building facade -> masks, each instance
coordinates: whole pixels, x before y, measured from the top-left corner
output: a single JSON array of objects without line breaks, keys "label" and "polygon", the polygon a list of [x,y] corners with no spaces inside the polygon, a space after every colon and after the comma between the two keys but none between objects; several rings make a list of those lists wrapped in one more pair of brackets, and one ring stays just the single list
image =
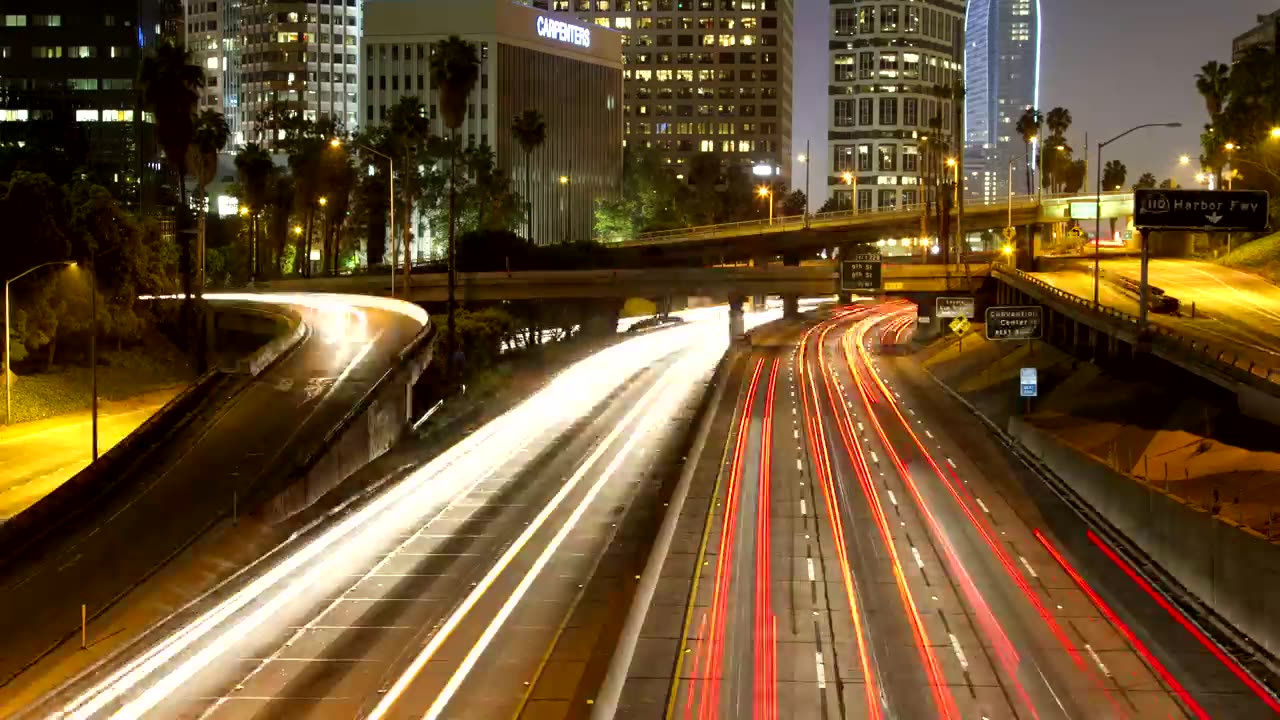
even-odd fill
[{"label": "building facade", "polygon": [[963,80],[964,5],[954,0],[831,0],[827,174],[827,192],[842,209],[852,207],[855,189],[858,209],[905,208],[921,203],[924,143],[949,139],[958,131],[951,93]]},{"label": "building facade", "polygon": [[[288,0],[218,0],[215,12],[221,11],[224,27],[220,63],[225,62],[223,102],[229,118],[234,115],[233,146],[254,142],[268,146],[274,142],[263,120],[264,114],[277,110],[300,113],[307,120],[333,119],[342,130],[351,131],[358,129],[359,40],[362,29],[362,0],[319,0],[315,2],[292,2]],[[213,59],[205,55],[204,62],[211,63]]]},{"label": "building facade", "polygon": [[132,205],[148,201],[161,174],[160,158],[150,114],[142,111],[136,84],[143,56],[154,48],[167,17],[162,0],[7,0],[0,11],[0,143],[32,143],[63,147],[74,162],[90,168],[95,180],[107,186],[115,196]]},{"label": "building facade", "polygon": [[[538,244],[592,239],[596,199],[616,198],[621,186],[623,145],[622,34],[506,0],[436,0],[430,4],[384,0],[367,3],[365,35],[361,48],[365,74],[360,95],[366,125],[382,124],[391,108],[404,96],[417,97],[427,109],[433,135],[446,135],[438,95],[431,81],[430,60],[434,45],[454,34],[475,45],[480,61],[480,77],[468,103],[468,110],[458,134],[466,146],[489,146],[495,153],[496,167],[506,172],[522,198],[530,202],[534,225],[526,234]],[[546,140],[528,157],[531,191],[524,190],[526,156],[513,138],[511,127],[516,115],[530,108],[541,113],[546,123]],[[415,223],[415,237],[429,244],[425,219]],[[420,244],[416,252],[427,255],[429,248]]]},{"label": "building facade", "polygon": [[[970,200],[992,201],[1007,196],[1009,189],[1009,164],[1011,160],[1021,169],[1026,152],[1025,143],[1016,131],[1016,124],[1026,108],[1039,106],[1041,16],[1039,0],[969,0],[965,35],[966,135],[966,192]],[[1015,180],[1023,175],[1015,173],[1014,192],[1025,191]]]},{"label": "building facade", "polygon": [[528,4],[557,13],[563,13],[624,33],[624,109],[627,146],[653,148],[680,179],[687,177],[691,158],[701,152],[716,152],[726,164],[790,175],[791,162],[793,63],[793,0],[525,0]]},{"label": "building facade", "polygon": [[1280,46],[1280,10],[1269,14],[1257,16],[1257,25],[1247,32],[1235,38],[1232,45],[1232,53],[1233,63],[1241,60],[1247,51],[1253,48],[1261,48],[1274,54]]}]

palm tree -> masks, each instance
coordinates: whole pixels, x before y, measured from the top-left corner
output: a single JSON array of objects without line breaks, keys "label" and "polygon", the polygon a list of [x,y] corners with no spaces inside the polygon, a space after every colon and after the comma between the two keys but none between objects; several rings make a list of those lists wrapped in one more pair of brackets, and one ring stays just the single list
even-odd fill
[{"label": "palm tree", "polygon": [[1127,168],[1120,160],[1110,160],[1104,165],[1102,179],[1103,189],[1115,189],[1123,186],[1127,176]]},{"label": "palm tree", "polygon": [[1057,107],[1050,110],[1045,117],[1045,123],[1049,129],[1052,136],[1063,137],[1073,122],[1073,117],[1067,108]]},{"label": "palm tree", "polygon": [[1035,161],[1031,154],[1031,142],[1038,137],[1043,120],[1042,114],[1033,107],[1028,107],[1016,123],[1015,128],[1019,135],[1023,138],[1027,153],[1028,160],[1026,164],[1026,183],[1028,195],[1032,193],[1031,168]]},{"label": "palm tree", "polygon": [[1133,186],[1133,190],[1144,189],[1152,189],[1156,188],[1158,182],[1155,176],[1151,173],[1144,173]]},{"label": "palm tree", "polygon": [[513,122],[511,130],[514,138],[525,154],[525,191],[527,232],[526,239],[533,240],[531,168],[531,153],[543,144],[546,138],[546,123],[541,113],[534,109],[526,109],[516,116]]},{"label": "palm tree", "polygon": [[430,60],[432,83],[439,93],[440,110],[445,126],[450,130],[451,138],[449,150],[449,220],[448,243],[448,286],[446,356],[446,377],[452,377],[455,326],[456,256],[456,162],[458,151],[457,131],[465,118],[468,97],[477,83],[479,75],[479,60],[474,45],[454,35],[438,44]]},{"label": "palm tree", "polygon": [[1229,92],[1231,69],[1228,65],[1215,61],[1210,61],[1204,65],[1196,76],[1196,89],[1203,97],[1211,123],[1216,123],[1224,108]]},{"label": "palm tree", "polygon": [[250,277],[254,282],[259,278],[259,254],[257,221],[269,199],[271,180],[275,167],[268,152],[255,143],[249,143],[235,156],[235,163],[243,195],[242,202],[247,211],[249,226],[250,250]]},{"label": "palm tree", "polygon": [[[415,197],[422,191],[422,178],[416,167],[421,163],[413,160],[412,156],[415,152],[421,154],[430,143],[430,124],[425,107],[417,97],[404,96],[389,110],[387,123],[389,139],[394,147],[388,152],[392,155],[403,155],[400,187],[403,209],[401,215],[403,226],[402,239],[406,288],[410,279],[412,224]],[[396,260],[393,254],[391,261],[392,272],[395,272]]]},{"label": "palm tree", "polygon": [[193,144],[188,161],[193,168],[199,193],[199,203],[200,213],[197,273],[200,281],[196,283],[196,294],[202,293],[204,282],[205,219],[208,210],[206,189],[216,173],[217,167],[217,154],[225,147],[230,135],[229,127],[224,116],[214,110],[208,109],[201,112],[196,119],[193,135]]},{"label": "palm tree", "polygon": [[179,268],[186,300],[183,306],[188,314],[186,326],[192,328],[191,320],[193,289],[193,274],[190,237],[184,230],[188,206],[185,178],[188,170],[188,150],[193,142],[195,130],[195,112],[205,80],[204,69],[191,62],[191,55],[182,44],[166,39],[159,43],[154,53],[145,58],[140,69],[139,84],[144,107],[154,114],[158,141],[169,163],[177,175],[180,203],[175,219],[180,246]]}]

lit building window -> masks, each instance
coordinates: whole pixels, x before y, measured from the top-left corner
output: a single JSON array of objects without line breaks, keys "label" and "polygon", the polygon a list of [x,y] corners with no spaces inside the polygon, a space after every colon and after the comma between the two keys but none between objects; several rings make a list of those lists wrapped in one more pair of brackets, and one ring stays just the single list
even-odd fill
[{"label": "lit building window", "polygon": [[98,121],[98,111],[95,109],[79,109],[75,111],[75,120],[78,122],[94,122]]}]

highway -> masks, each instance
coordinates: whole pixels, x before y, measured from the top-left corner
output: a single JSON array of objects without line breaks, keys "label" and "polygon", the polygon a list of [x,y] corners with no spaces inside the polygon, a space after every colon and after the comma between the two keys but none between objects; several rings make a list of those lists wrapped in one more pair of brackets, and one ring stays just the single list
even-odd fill
[{"label": "highway", "polygon": [[[1236,353],[1262,367],[1280,370],[1280,288],[1256,275],[1213,263],[1176,259],[1152,259],[1149,263],[1149,282],[1182,302],[1181,314],[1177,316],[1151,313],[1149,317],[1152,321],[1216,349]],[[1102,260],[1099,298],[1102,304],[1135,315],[1139,314],[1137,298],[1120,291],[1114,280],[1119,276],[1140,280],[1140,260],[1131,258]],[[1091,300],[1094,286],[1092,261],[1053,263],[1054,271],[1035,273],[1037,277],[1063,290]],[[1196,315],[1191,317],[1193,302]]]},{"label": "highway", "polygon": [[[663,454],[682,431],[727,343],[725,309],[689,312],[693,321],[629,338],[572,366],[526,401],[441,454],[390,476],[383,493],[351,506],[280,550],[256,571],[217,593],[214,599],[151,631],[145,640],[31,707],[32,716],[58,712],[67,717],[347,718],[352,717],[560,717],[587,698],[607,660],[607,643],[587,632],[608,625],[610,610],[598,590],[618,580],[606,558],[640,499],[652,497],[652,475],[673,459]],[[773,311],[748,317],[750,325],[778,315]]]},{"label": "highway", "polygon": [[[141,605],[130,593],[225,515],[230,516],[235,496],[242,498],[273,474],[287,471],[298,438],[323,437],[389,367],[400,350],[422,329],[427,316],[415,306],[370,298],[304,297],[274,296],[267,302],[297,305],[309,330],[297,347],[259,377],[225,376],[214,392],[220,401],[202,409],[125,482],[116,482],[0,571],[0,632],[6,652],[0,654],[0,704],[34,680],[27,670],[39,659],[74,656],[79,652],[81,605],[88,611],[90,637],[107,639],[137,632],[138,614],[126,621],[103,614],[120,605]],[[154,622],[165,613],[145,602]]]},{"label": "highway", "polygon": [[706,459],[705,490],[713,496],[704,548],[692,568],[695,581],[670,675],[665,709],[626,700],[618,717],[747,718],[1084,718],[1274,717],[1280,704],[1231,660],[1188,630],[1190,622],[1166,611],[1073,511],[908,358],[877,350],[908,338],[915,307],[897,302],[844,308],[807,327],[757,337],[753,349],[741,354],[725,456]]}]

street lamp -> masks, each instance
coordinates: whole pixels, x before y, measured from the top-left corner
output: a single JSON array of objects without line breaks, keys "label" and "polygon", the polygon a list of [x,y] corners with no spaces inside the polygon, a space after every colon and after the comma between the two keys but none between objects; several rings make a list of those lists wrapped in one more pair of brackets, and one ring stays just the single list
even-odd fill
[{"label": "street lamp", "polygon": [[769,224],[772,225],[773,221],[773,213],[772,190],[766,186],[760,186],[757,191],[759,196],[763,199],[767,198],[769,207]]},{"label": "street lamp", "polygon": [[805,192],[806,204],[804,212],[805,222],[807,227],[809,216],[810,190],[811,166],[811,157],[809,153],[810,145],[810,141],[806,140],[805,152],[798,157],[799,162],[805,165]]},{"label": "street lamp", "polygon": [[1187,155],[1184,154],[1179,157],[1179,162],[1180,166],[1190,166],[1191,158]]},{"label": "street lamp", "polygon": [[859,205],[857,195],[857,179],[852,172],[846,171],[841,174],[842,183],[851,186],[851,209],[855,214],[859,212]]},{"label": "street lamp", "polygon": [[10,313],[10,284],[26,275],[44,267],[55,265],[73,266],[77,264],[73,261],[52,261],[37,265],[7,280],[4,287],[4,309],[5,317],[4,330],[5,334],[4,343],[5,358],[4,367],[5,393],[6,407],[5,424],[11,424],[11,355],[10,338],[12,329]]},{"label": "street lamp", "polygon": [[[1098,145],[1097,154],[1097,169],[1095,228],[1095,261],[1094,284],[1094,305],[1095,311],[1099,306],[1100,250],[1099,240],[1100,236],[1102,177],[1102,154],[1105,147],[1139,130],[1152,127],[1179,128],[1183,126],[1179,121],[1171,123],[1147,123],[1136,126]],[[1143,242],[1145,248],[1146,240],[1144,235]]]},{"label": "street lamp", "polygon": [[[392,250],[391,255],[392,259],[390,264],[391,274],[391,295],[394,299],[396,294],[395,287],[396,262],[397,246],[396,237],[394,187],[394,159],[390,156],[361,143],[353,143],[356,147],[387,160],[389,165],[388,177],[389,181],[389,219]],[[339,138],[330,138],[329,144],[331,148],[339,148],[342,144]],[[408,265],[406,261],[406,278],[409,271]]]}]

